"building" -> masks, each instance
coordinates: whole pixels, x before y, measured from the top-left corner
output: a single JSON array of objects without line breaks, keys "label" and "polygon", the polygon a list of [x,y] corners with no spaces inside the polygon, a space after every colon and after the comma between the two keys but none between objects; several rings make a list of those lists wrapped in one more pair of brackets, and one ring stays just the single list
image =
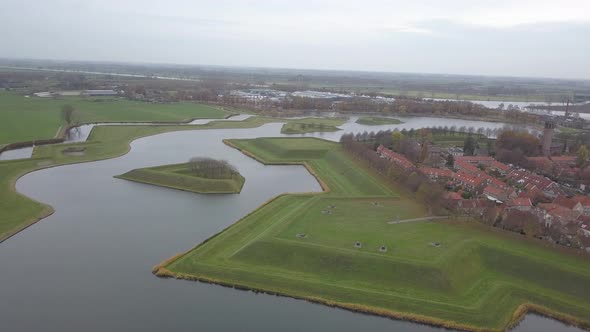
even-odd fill
[{"label": "building", "polygon": [[398,153],[392,151],[386,148],[382,145],[380,145],[377,150],[377,151],[382,157],[387,159],[392,162],[405,171],[408,172],[414,171],[416,168],[414,164],[404,156]]},{"label": "building", "polygon": [[485,178],[476,176],[467,172],[461,170],[453,174],[453,179],[455,183],[459,184],[469,191],[473,192],[477,194],[482,194],[484,187],[488,184]]},{"label": "building", "polygon": [[421,167],[417,170],[432,181],[447,180],[452,178],[453,177],[453,173],[452,171],[448,169],[444,169],[427,167]]},{"label": "building", "polygon": [[555,127],[555,123],[551,121],[546,121],[542,139],[542,154],[547,157],[551,155],[551,151],[553,140],[554,131]]},{"label": "building", "polygon": [[493,160],[489,166],[488,165],[489,169],[496,171],[502,175],[506,175],[511,169],[510,166],[507,165],[503,163]]},{"label": "building", "polygon": [[546,218],[546,224],[553,225],[557,223],[563,226],[577,220],[581,216],[580,212],[568,208],[554,203],[542,203],[537,206],[541,209],[544,210],[547,216]]},{"label": "building", "polygon": [[459,158],[457,158],[454,163],[454,167],[459,171],[463,171],[469,173],[473,175],[476,175],[482,172],[478,167],[474,166],[470,163],[463,160]]},{"label": "building", "polygon": [[529,197],[517,197],[512,199],[507,202],[507,207],[510,209],[514,209],[522,211],[530,211],[532,208],[532,203]]},{"label": "building", "polygon": [[483,195],[488,199],[494,201],[498,203],[502,203],[506,201],[508,197],[508,195],[503,190],[496,187],[495,186],[487,185],[483,190]]},{"label": "building", "polygon": [[552,202],[559,205],[570,209],[576,211],[582,215],[584,212],[584,208],[581,202],[573,199],[571,198],[562,197],[558,197]]},{"label": "building", "polygon": [[581,195],[577,196],[573,196],[572,200],[580,203],[583,209],[583,214],[587,216],[590,216],[590,197],[586,196],[582,196]]}]

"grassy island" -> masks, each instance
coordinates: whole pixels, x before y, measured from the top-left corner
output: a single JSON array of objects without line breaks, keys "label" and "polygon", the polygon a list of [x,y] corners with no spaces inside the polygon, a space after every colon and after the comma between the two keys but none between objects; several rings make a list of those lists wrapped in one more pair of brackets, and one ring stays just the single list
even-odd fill
[{"label": "grassy island", "polygon": [[383,125],[399,124],[403,123],[401,120],[393,118],[379,117],[365,116],[364,116],[357,118],[356,123],[364,125],[374,126]]},{"label": "grassy island", "polygon": [[338,127],[346,122],[347,118],[337,117],[339,118],[308,118],[293,120],[288,120],[290,121],[282,126],[281,133],[286,134],[300,134],[318,132],[332,132],[342,130]]},{"label": "grassy island", "polygon": [[[127,180],[170,188],[198,193],[215,194],[220,194],[239,193],[244,185],[245,179],[230,165],[222,161],[218,161],[210,159],[202,158],[203,159],[191,161],[187,163],[176,164],[136,169],[115,177]],[[206,162],[212,164],[212,166],[206,166]]]},{"label": "grassy island", "polygon": [[262,138],[243,140],[231,140],[226,143],[266,164],[303,164],[318,178],[324,193],[286,194],[276,197],[226,229],[186,253],[175,256],[155,267],[153,272],[159,276],[194,280],[292,297],[361,312],[421,322],[451,328],[476,331],[505,329],[516,323],[527,312],[534,311],[586,328],[590,328],[590,266],[588,258],[578,256],[564,249],[549,248],[544,242],[533,240],[468,221],[447,220],[411,221],[415,218],[428,217],[425,208],[412,197],[387,185],[385,181],[341,148],[339,144],[311,138]]}]

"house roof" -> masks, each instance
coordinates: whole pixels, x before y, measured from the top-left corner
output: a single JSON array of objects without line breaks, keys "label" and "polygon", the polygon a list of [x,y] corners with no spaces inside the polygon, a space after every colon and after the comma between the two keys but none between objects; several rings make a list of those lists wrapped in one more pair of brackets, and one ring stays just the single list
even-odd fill
[{"label": "house roof", "polygon": [[386,148],[382,145],[380,145],[377,150],[377,152],[382,153],[380,154],[384,155],[390,160],[406,170],[414,168],[415,166],[413,163],[404,156],[398,153],[392,151]]},{"label": "house roof", "polygon": [[481,170],[470,163],[466,161],[462,160],[455,160],[455,164],[454,162],[456,168],[461,169],[468,172],[476,174],[480,172],[481,172]]},{"label": "house roof", "polygon": [[509,171],[511,168],[507,165],[503,163],[499,162],[495,160],[491,163],[490,167],[493,167],[502,171]]},{"label": "house roof", "polygon": [[579,205],[580,203],[580,202],[570,198],[563,197],[559,197],[554,200],[554,203],[570,209],[574,209],[578,203]]},{"label": "house roof", "polygon": [[461,156],[456,158],[458,159],[456,160],[463,161],[470,163],[492,162],[495,161],[492,157],[486,156]]},{"label": "house roof", "polygon": [[453,174],[453,178],[458,181],[468,185],[474,186],[475,187],[481,185],[485,180],[484,178],[475,176],[462,170],[458,172]]},{"label": "house roof", "polygon": [[493,196],[496,198],[500,198],[498,197],[502,196],[506,195],[505,191],[502,190],[496,187],[491,185],[487,185],[484,189],[484,194]]},{"label": "house roof", "polygon": [[563,221],[571,221],[576,220],[580,215],[580,213],[573,210],[557,204],[553,203],[540,203],[539,207],[544,210],[550,215],[555,218],[557,218]]},{"label": "house roof", "polygon": [[532,206],[532,202],[531,202],[530,198],[526,197],[518,197],[513,199],[508,202],[508,205],[512,207],[528,207]]},{"label": "house roof", "polygon": [[572,200],[576,201],[581,203],[583,207],[590,207],[590,197],[586,196],[578,195],[573,197],[572,196]]}]

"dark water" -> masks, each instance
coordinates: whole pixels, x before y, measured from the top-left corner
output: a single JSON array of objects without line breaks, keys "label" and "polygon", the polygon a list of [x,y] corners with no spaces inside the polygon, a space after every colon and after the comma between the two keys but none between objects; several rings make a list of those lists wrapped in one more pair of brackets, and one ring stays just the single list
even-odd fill
[{"label": "dark water", "polygon": [[[32,173],[17,181],[18,192],[53,206],[56,213],[10,239],[0,245],[0,325],[4,331],[331,331],[441,331],[436,328],[349,312],[291,299],[240,291],[196,282],[159,279],[150,274],[151,266],[179,252],[183,252],[226,227],[270,198],[284,192],[320,191],[319,184],[302,166],[265,166],[224,145],[220,139],[278,136],[281,124],[269,124],[257,129],[188,131],[162,134],[134,141],[130,154],[115,159],[53,168]],[[134,168],[179,162],[201,155],[226,159],[237,166],[246,179],[242,194],[207,196],[166,189],[111,178]],[[536,316],[528,316],[516,331],[570,331],[558,322]]]}]

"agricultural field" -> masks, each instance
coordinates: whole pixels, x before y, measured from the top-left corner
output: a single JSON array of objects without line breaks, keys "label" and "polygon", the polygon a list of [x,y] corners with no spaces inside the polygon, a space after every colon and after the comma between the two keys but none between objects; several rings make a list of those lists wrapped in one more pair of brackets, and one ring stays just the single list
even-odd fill
[{"label": "agricultural field", "polygon": [[330,132],[342,130],[338,127],[346,122],[347,118],[338,117],[340,118],[308,118],[293,120],[291,120],[282,127],[281,133],[286,134],[299,134],[317,132]]},{"label": "agricultural field", "polygon": [[590,266],[588,259],[548,247],[542,243],[468,221],[446,220],[410,221],[428,216],[425,208],[414,199],[392,188],[360,161],[354,160],[336,143],[308,138],[263,138],[244,140],[229,140],[228,144],[266,164],[285,164],[302,163],[317,177],[326,192],[318,194],[285,194],[277,197],[218,234],[184,254],[176,256],[155,267],[153,272],[158,276],[197,280],[299,298],[357,311],[416,321],[453,328],[473,330],[503,330],[516,322],[527,311],[536,311],[586,328],[590,328]]},{"label": "agricultural field", "polygon": [[379,125],[400,124],[403,122],[400,119],[382,117],[362,116],[364,117],[359,117],[359,119],[357,119],[356,123],[364,125],[375,126]]},{"label": "agricultural field", "polygon": [[34,97],[34,96],[27,97],[10,92],[0,91],[0,145],[14,142],[53,138],[57,135],[60,128],[65,123],[61,116],[61,107],[69,103],[75,108],[74,123],[119,122],[181,122],[199,118],[208,118],[221,119],[232,113],[210,106],[186,102],[182,103],[159,104],[131,101],[116,97],[64,97],[59,99]]},{"label": "agricultural field", "polygon": [[208,178],[195,175],[191,170],[188,163],[167,165],[136,169],[114,177],[118,178],[141,183],[198,193],[215,194],[222,194],[239,193],[244,185],[245,179],[240,174],[236,174],[230,178]]}]

